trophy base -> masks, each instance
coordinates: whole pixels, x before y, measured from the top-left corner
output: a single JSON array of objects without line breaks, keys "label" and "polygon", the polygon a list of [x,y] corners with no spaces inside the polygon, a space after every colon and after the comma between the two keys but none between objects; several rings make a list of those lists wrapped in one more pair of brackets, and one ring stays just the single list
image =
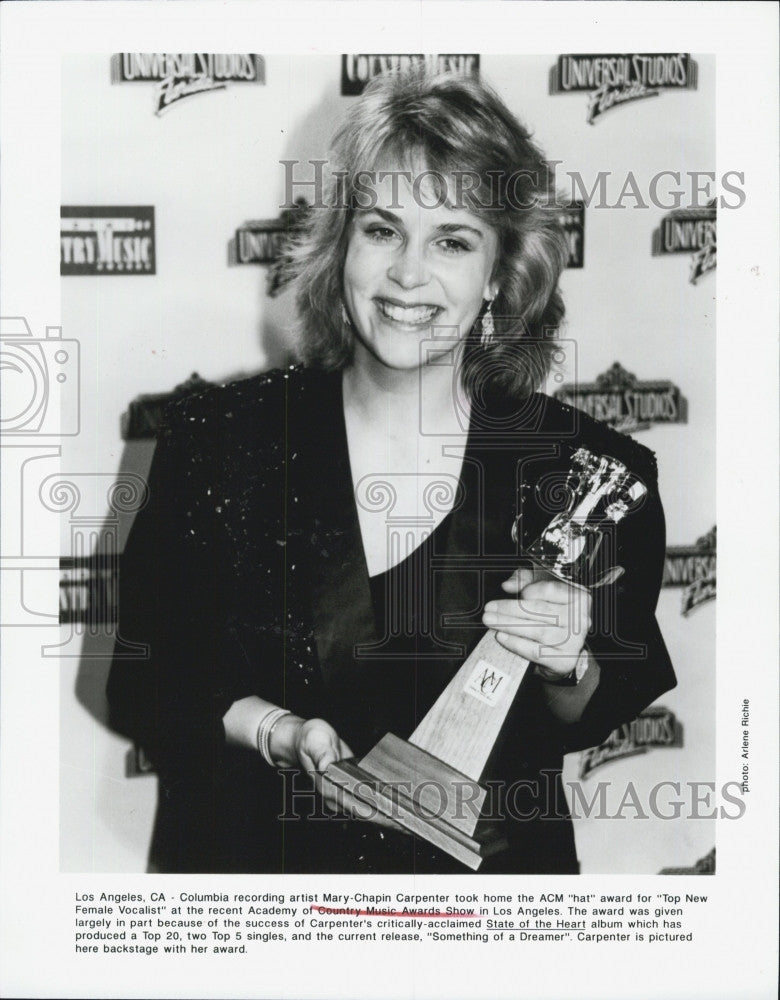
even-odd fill
[{"label": "trophy base", "polygon": [[413,744],[388,734],[359,762],[355,759],[340,761],[328,766],[323,779],[342,790],[346,798],[370,805],[408,830],[418,835],[473,870],[477,870],[484,859],[506,848],[507,842],[498,832],[495,825],[479,816],[487,793],[479,784]]}]

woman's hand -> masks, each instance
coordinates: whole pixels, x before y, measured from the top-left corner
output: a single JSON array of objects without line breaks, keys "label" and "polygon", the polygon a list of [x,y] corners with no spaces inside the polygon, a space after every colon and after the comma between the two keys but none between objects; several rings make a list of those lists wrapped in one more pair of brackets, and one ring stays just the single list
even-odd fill
[{"label": "woman's hand", "polygon": [[330,764],[354,756],[351,750],[329,723],[322,719],[316,718],[304,720],[297,716],[289,715],[281,718],[272,731],[270,751],[272,758],[281,766],[299,766],[308,773],[328,809],[383,826],[402,829],[398,824],[386,817],[374,807],[344,794],[342,790],[328,781],[323,781],[323,774]]},{"label": "woman's hand", "polygon": [[497,641],[507,649],[537,664],[543,677],[554,682],[570,675],[575,668],[584,646],[591,623],[591,597],[586,589],[559,580],[542,570],[520,568],[501,584],[504,591],[514,597],[490,602],[486,605],[482,622],[495,630]]}]

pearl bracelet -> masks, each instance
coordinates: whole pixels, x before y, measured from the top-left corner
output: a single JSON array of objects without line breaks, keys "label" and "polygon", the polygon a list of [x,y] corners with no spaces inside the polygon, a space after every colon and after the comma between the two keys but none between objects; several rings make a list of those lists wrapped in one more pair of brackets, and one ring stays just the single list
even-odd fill
[{"label": "pearl bracelet", "polygon": [[277,766],[270,753],[270,742],[272,733],[275,727],[282,717],[292,714],[289,710],[282,708],[274,708],[269,711],[261,720],[258,726],[256,734],[256,745],[258,750],[268,765],[272,767]]}]

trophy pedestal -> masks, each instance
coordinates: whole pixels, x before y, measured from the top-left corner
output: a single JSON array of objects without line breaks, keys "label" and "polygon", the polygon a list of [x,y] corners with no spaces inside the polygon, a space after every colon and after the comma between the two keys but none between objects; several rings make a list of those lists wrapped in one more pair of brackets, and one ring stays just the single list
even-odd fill
[{"label": "trophy pedestal", "polygon": [[529,662],[500,646],[491,630],[480,641],[407,742],[388,732],[365,757],[337,762],[328,767],[323,779],[341,789],[348,801],[350,797],[369,805],[476,871],[484,859],[507,846],[497,824],[483,815],[488,792],[479,782]]},{"label": "trophy pedestal", "polygon": [[446,852],[475,871],[485,858],[504,848],[506,843],[492,823],[480,816],[487,793],[482,786],[421,749],[388,733],[360,763],[356,759],[341,761],[329,767],[325,775],[329,781],[360,801],[374,806],[377,810]]}]

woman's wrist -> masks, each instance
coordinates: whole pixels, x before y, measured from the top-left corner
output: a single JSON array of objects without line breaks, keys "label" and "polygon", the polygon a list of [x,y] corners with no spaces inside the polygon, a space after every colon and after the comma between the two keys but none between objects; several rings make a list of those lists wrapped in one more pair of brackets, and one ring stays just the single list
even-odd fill
[{"label": "woman's wrist", "polygon": [[270,753],[270,741],[274,729],[282,717],[290,714],[288,710],[274,705],[262,715],[258,724],[255,737],[256,748],[267,764],[272,767],[276,766],[275,762]]},{"label": "woman's wrist", "polygon": [[226,741],[231,744],[254,749],[270,766],[277,767],[299,766],[298,749],[298,734],[304,720],[273,703],[251,694],[234,702],[223,717]]},{"label": "woman's wrist", "polygon": [[557,673],[549,668],[536,663],[536,672],[539,677],[547,683],[562,686],[576,686],[582,678],[588,668],[590,662],[587,648],[583,647],[573,668],[566,674]]},{"label": "woman's wrist", "polygon": [[280,768],[298,766],[297,737],[304,720],[300,717],[290,713],[286,713],[278,718],[272,726],[268,741],[268,752],[274,766]]}]

